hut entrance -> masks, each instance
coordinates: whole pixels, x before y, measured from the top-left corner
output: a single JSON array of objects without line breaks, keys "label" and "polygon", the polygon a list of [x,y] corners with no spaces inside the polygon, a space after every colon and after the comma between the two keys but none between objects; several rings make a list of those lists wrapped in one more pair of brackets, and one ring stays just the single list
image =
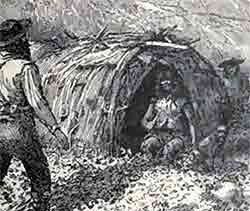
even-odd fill
[{"label": "hut entrance", "polygon": [[141,122],[142,119],[146,112],[150,102],[151,97],[154,96],[156,77],[155,71],[151,71],[144,79],[140,87],[136,92],[132,99],[131,104],[126,113],[124,121],[124,126],[121,132],[121,143],[122,147],[126,148],[130,148],[133,153],[135,153],[139,151],[140,150],[140,146],[143,140],[143,137],[146,135],[147,131],[142,127]]}]

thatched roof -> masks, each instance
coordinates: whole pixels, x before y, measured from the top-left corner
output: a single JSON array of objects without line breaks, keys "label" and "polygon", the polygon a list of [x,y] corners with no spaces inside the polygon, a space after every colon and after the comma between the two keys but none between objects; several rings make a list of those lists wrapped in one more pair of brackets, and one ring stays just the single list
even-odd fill
[{"label": "thatched roof", "polygon": [[[45,93],[49,96],[53,110],[57,118],[61,123],[68,134],[80,139],[85,143],[89,143],[92,146],[101,146],[102,149],[106,147],[105,151],[109,151],[119,139],[120,134],[125,124],[124,120],[128,109],[132,106],[136,93],[142,88],[142,84],[148,74],[155,71],[157,64],[174,66],[182,77],[185,85],[191,94],[192,99],[199,111],[196,118],[201,133],[209,133],[215,128],[219,120],[220,106],[217,101],[218,96],[225,97],[222,84],[212,65],[193,48],[190,45],[191,41],[178,38],[168,29],[156,34],[152,32],[144,34],[127,32],[128,33],[105,33],[105,30],[101,31],[94,39],[88,38],[77,41],[73,43],[63,50],[58,50],[52,54],[46,53],[42,55],[37,54],[37,62],[43,75],[43,85],[45,89]],[[147,92],[139,91],[147,97]],[[137,122],[139,117],[135,117],[134,121]],[[142,104],[149,103],[145,100]],[[213,121],[215,125],[210,124]]]}]

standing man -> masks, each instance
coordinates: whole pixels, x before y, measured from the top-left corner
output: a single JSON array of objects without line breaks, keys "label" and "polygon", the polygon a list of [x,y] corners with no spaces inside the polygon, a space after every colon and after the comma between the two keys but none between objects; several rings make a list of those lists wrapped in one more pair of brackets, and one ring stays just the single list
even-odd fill
[{"label": "standing man", "polygon": [[27,32],[32,23],[30,19],[26,19],[18,20],[10,19],[0,23],[0,181],[2,182],[7,173],[12,157],[14,156],[21,160],[28,175],[31,181],[31,188],[35,209],[37,211],[49,211],[49,201],[51,189],[51,179],[47,159],[44,154],[41,146],[38,140],[38,136],[35,129],[35,123],[34,118],[37,117],[57,138],[64,149],[68,149],[69,146],[65,135],[61,130],[50,108],[46,99],[43,94],[39,72],[37,66],[31,62],[31,55],[29,47],[29,43],[27,37]]}]

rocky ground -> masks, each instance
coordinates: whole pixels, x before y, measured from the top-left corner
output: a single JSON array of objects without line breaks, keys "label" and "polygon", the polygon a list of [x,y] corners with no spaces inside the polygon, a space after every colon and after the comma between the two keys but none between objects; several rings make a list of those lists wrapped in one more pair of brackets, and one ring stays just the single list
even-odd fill
[{"label": "rocky ground", "polygon": [[[166,210],[171,211],[183,211],[200,210],[204,211],[223,210],[250,210],[250,187],[249,156],[248,154],[249,149],[245,143],[249,143],[249,121],[250,107],[247,103],[236,111],[232,121],[228,146],[235,148],[234,157],[229,155],[223,167],[217,166],[213,172],[206,173],[202,168],[196,168],[192,165],[190,153],[186,152],[183,156],[171,164],[157,160],[151,160],[145,156],[138,154],[132,157],[125,153],[122,158],[116,159],[108,157],[102,157],[94,155],[96,153],[86,150],[82,151],[80,146],[74,147],[71,151],[59,156],[57,151],[48,151],[56,148],[51,146],[45,149],[49,162],[52,179],[51,211],[89,211],[93,210],[104,211],[162,211]],[[30,182],[20,161],[13,160],[7,176],[4,181],[5,183],[0,189],[0,211],[32,211],[32,200],[30,194]],[[242,150],[242,146],[247,150]]]},{"label": "rocky ground", "polygon": [[[250,210],[250,206],[249,202],[250,192],[248,194],[250,179],[250,175],[245,166],[228,163],[224,170],[211,173],[205,173],[201,171],[194,171],[189,164],[187,154],[173,165],[166,164],[148,160],[145,156],[137,155],[130,158],[126,155],[124,158],[116,159],[76,155],[71,152],[66,154],[59,160],[55,154],[48,155],[53,181],[51,203],[51,211],[75,211],[88,210],[141,211],[152,210],[156,211],[169,210],[174,211],[189,210]],[[0,188],[0,211],[17,211],[21,210],[26,211],[31,210],[32,201],[30,195],[29,181],[27,178],[22,165],[18,160],[13,160],[12,164],[6,177],[4,186]],[[237,191],[233,189],[229,191],[220,188],[220,184],[226,181],[232,182],[237,187],[242,188],[243,195],[237,196],[239,203],[234,200]]]}]

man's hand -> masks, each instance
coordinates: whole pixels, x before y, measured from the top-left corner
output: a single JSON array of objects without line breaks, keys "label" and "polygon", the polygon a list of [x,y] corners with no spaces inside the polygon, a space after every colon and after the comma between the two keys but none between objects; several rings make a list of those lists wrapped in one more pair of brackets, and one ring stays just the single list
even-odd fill
[{"label": "man's hand", "polygon": [[68,150],[69,149],[69,145],[67,137],[61,129],[57,129],[56,131],[55,129],[54,135],[58,140],[60,144],[64,150]]}]

